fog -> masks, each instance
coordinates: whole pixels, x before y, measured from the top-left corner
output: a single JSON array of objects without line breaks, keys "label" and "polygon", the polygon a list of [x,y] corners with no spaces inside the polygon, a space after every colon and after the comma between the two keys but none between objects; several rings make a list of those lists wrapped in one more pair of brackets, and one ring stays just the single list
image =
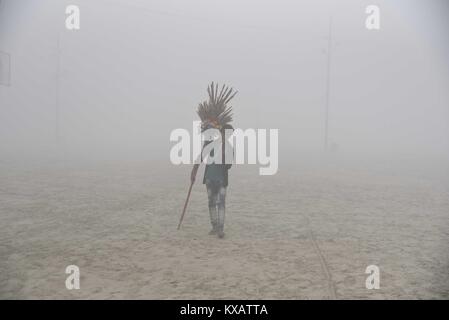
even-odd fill
[{"label": "fog", "polygon": [[[191,129],[197,105],[207,97],[206,87],[212,81],[229,84],[240,92],[234,100],[234,128],[279,128],[279,163],[297,162],[306,155],[325,157],[324,142],[329,22],[332,15],[332,35],[329,80],[329,145],[333,153],[348,157],[390,159],[437,159],[443,163],[449,158],[449,48],[447,40],[449,6],[445,0],[421,1],[375,1],[380,9],[380,30],[365,29],[366,8],[372,1],[334,1],[235,1],[178,0],[166,1],[121,0],[55,1],[3,0],[0,9],[0,50],[2,54],[2,83],[0,87],[0,153],[3,161],[65,159],[159,159],[169,162],[170,132],[177,128]],[[65,25],[65,7],[70,4],[80,5],[81,30],[66,30]]]},{"label": "fog", "polygon": [[[217,1],[205,0],[0,0],[0,299],[436,299],[447,299],[449,290],[448,256],[449,170],[449,1],[445,0],[276,0]],[[213,174],[191,171],[191,164],[177,165],[170,161],[172,131],[192,130],[198,104],[208,98],[206,88],[212,81],[233,87],[240,92],[233,98],[234,129],[278,129],[278,160],[271,168],[275,175],[262,175],[263,160],[255,164],[233,165],[228,174],[222,166],[217,179],[203,185]],[[80,10],[80,30],[66,29],[66,6],[77,5]],[[369,4],[380,8],[380,29],[369,30],[365,25]],[[82,290],[71,290],[67,266],[80,268]],[[380,270],[380,290],[370,290],[368,272],[373,266]]]}]

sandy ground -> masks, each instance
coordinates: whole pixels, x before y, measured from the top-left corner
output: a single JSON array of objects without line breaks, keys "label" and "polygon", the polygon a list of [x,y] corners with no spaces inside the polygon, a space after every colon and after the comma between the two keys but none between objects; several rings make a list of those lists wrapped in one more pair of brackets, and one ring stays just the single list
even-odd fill
[{"label": "sandy ground", "polygon": [[[204,185],[197,183],[181,231],[175,230],[188,186],[189,169],[185,167],[158,168],[153,165],[108,165],[98,166],[61,166],[31,169],[0,167],[0,298],[5,299],[236,299],[400,299],[449,299],[449,181],[443,177],[439,179],[335,166],[305,166],[300,169],[283,169],[274,177],[259,177],[255,168],[241,167],[231,169],[226,222],[226,238],[221,240],[209,235],[209,225]],[[81,274],[81,289],[68,291],[65,286],[65,267],[71,264],[79,266]],[[373,264],[380,267],[380,290],[369,290],[365,288],[366,267]]]}]

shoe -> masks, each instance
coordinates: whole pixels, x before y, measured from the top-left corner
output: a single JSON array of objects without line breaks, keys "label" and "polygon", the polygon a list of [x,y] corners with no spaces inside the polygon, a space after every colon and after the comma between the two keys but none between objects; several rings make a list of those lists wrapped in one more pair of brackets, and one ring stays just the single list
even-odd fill
[{"label": "shoe", "polygon": [[208,234],[210,235],[214,235],[217,234],[217,230],[216,229],[212,229]]},{"label": "shoe", "polygon": [[219,231],[217,232],[218,238],[222,239],[223,237],[224,239],[225,233],[223,231]]}]

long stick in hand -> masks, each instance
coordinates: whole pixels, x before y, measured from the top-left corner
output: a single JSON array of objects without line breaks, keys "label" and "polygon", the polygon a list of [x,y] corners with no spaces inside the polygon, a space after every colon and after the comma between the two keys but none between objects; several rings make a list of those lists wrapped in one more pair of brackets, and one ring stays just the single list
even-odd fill
[{"label": "long stick in hand", "polygon": [[191,191],[194,183],[193,181],[190,185],[188,192],[188,193],[184,206],[182,214],[177,228],[179,230],[185,214],[187,206],[190,197]]},{"label": "long stick in hand", "polygon": [[195,169],[193,179],[191,179],[191,183],[189,188],[186,200],[184,206],[182,214],[180,218],[180,220],[178,225],[177,230],[179,230],[183,220],[186,210],[190,196],[192,188],[194,184],[197,171],[197,169]]}]

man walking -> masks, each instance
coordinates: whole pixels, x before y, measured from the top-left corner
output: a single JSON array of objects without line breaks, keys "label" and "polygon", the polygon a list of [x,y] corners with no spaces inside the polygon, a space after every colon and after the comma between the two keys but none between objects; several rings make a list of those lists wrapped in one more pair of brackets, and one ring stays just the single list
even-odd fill
[{"label": "man walking", "polygon": [[[209,153],[204,155],[207,145],[215,141],[211,139],[204,143],[201,156],[201,160],[207,157],[214,160],[208,162],[206,166],[203,181],[206,186],[210,219],[212,229],[209,234],[216,235],[220,238],[224,237],[225,208],[226,192],[228,184],[228,170],[233,166],[226,156],[227,144],[227,133],[232,132],[233,128],[229,123],[232,121],[232,108],[227,105],[237,92],[233,92],[233,90],[223,85],[218,94],[218,86],[213,83],[208,88],[209,100],[200,104],[197,112],[201,120],[202,133],[210,129],[214,129],[220,133],[219,141],[221,141],[221,161],[216,161],[213,147]],[[195,164],[191,173],[191,183],[193,184],[200,164]]]}]

